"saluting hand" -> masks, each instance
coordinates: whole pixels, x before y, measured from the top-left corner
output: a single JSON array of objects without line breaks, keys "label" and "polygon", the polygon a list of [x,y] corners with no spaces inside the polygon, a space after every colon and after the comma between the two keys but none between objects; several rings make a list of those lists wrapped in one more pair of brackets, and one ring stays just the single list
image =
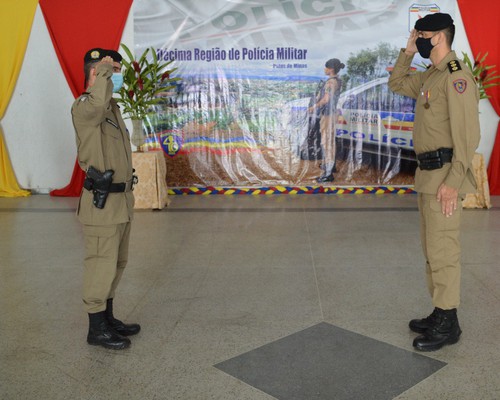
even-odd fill
[{"label": "saluting hand", "polygon": [[457,208],[458,202],[458,190],[446,185],[443,182],[438,189],[437,196],[437,201],[441,203],[441,209],[443,214],[447,217],[451,217],[453,213]]},{"label": "saluting hand", "polygon": [[416,46],[416,41],[418,37],[418,33],[419,32],[414,29],[411,30],[405,50],[405,54],[413,56],[416,52],[417,54],[418,50]]},{"label": "saluting hand", "polygon": [[114,62],[112,57],[111,56],[107,56],[103,58],[99,61],[98,65],[99,64],[109,64],[113,65],[113,61]]}]

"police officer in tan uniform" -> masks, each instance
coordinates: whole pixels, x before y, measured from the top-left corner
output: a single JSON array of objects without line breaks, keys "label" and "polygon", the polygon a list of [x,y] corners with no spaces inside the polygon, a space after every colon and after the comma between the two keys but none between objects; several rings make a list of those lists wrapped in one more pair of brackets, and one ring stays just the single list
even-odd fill
[{"label": "police officer in tan uniform", "polygon": [[130,340],[126,337],[138,333],[141,327],[137,324],[126,324],[113,317],[113,298],[127,262],[131,221],[133,217],[134,197],[132,192],[133,178],[131,147],[128,133],[116,102],[112,97],[113,93],[119,90],[123,82],[121,74],[121,55],[115,51],[96,48],[88,51],[84,57],[84,68],[87,91],[75,100],[71,111],[75,130],[79,165],[87,174],[77,210],[78,219],[83,225],[86,253],[84,265],[83,301],[89,316],[87,343],[113,349],[123,349],[130,346]]},{"label": "police officer in tan uniform", "polygon": [[[460,285],[461,275],[459,231],[462,211],[461,201],[466,193],[475,192],[476,186],[471,163],[480,138],[478,111],[479,93],[470,69],[457,58],[455,52],[451,50],[455,29],[452,18],[447,14],[437,13],[428,15],[417,21],[410,35],[406,48],[402,49],[389,81],[389,86],[393,91],[416,99],[413,139],[419,165],[415,177],[415,189],[418,193],[418,204],[420,213],[422,246],[426,262],[427,283],[434,307],[433,311],[427,318],[411,320],[409,326],[411,330],[421,334],[412,342],[415,348],[422,351],[439,350],[443,345],[456,343],[462,335],[456,312],[460,302]],[[432,65],[426,72],[411,73],[410,66],[416,51],[424,58],[430,58]]]}]

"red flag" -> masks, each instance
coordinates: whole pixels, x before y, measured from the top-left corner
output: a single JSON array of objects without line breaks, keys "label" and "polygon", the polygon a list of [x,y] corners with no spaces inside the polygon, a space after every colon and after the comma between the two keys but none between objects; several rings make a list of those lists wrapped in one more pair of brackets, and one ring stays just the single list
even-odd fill
[{"label": "red flag", "polygon": [[[67,81],[75,98],[79,96],[84,90],[83,58],[86,51],[94,47],[118,50],[120,42],[130,9],[132,0],[44,0],[40,0],[39,4],[43,13],[56,53]],[[63,189],[51,191],[52,196],[79,196],[83,186],[84,174],[76,161],[71,182]],[[68,104],[68,113],[70,112]]]}]

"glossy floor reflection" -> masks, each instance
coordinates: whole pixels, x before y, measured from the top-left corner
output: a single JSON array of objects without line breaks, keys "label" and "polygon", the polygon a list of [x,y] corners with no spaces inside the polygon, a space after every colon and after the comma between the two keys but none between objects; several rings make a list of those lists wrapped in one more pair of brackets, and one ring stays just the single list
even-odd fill
[{"label": "glossy floor reflection", "polygon": [[[464,333],[459,343],[436,352],[416,355],[411,346],[414,335],[407,328],[408,319],[427,315],[433,309],[426,290],[418,230],[416,195],[369,195],[173,196],[170,208],[160,211],[137,211],[133,225],[129,264],[115,300],[116,315],[127,321],[139,322],[143,328],[126,351],[111,351],[85,344],[87,321],[80,299],[83,251],[81,228],[74,215],[77,199],[38,196],[0,201],[0,399],[111,399],[164,399],[168,400],[243,399],[261,400],[307,398],[303,391],[293,390],[289,378],[304,379],[308,387],[324,394],[327,387],[336,387],[345,392],[345,398],[358,399],[353,383],[371,388],[372,399],[422,400],[427,399],[500,399],[500,263],[500,198],[492,197],[492,210],[465,210],[463,222],[463,265],[462,304],[458,314]],[[304,347],[311,343],[311,351],[290,352],[289,357],[299,354],[320,358],[325,367],[286,373],[287,356],[281,362],[271,355],[267,368],[285,377],[275,395],[251,381],[220,367],[238,359],[240,369],[253,366],[245,356],[274,344],[291,344],[299,336]],[[333,339],[347,345],[355,339],[370,359],[372,371],[383,362],[393,362],[394,372],[366,377],[370,370],[355,370],[352,353],[326,351],[319,356],[320,343],[300,334],[311,332],[319,327],[332,329],[321,335],[327,350]],[[326,385],[333,369],[344,373],[345,385]],[[398,392],[384,390],[390,380],[392,389],[404,380]],[[425,361],[421,368],[413,360]]]}]

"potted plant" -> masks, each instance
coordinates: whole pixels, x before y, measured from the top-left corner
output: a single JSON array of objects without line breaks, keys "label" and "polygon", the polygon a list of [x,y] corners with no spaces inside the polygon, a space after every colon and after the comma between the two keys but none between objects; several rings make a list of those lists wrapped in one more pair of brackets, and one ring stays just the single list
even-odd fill
[{"label": "potted plant", "polygon": [[471,69],[472,73],[477,84],[480,95],[480,99],[490,98],[488,96],[485,89],[491,87],[496,86],[500,84],[500,75],[495,75],[497,71],[491,71],[496,65],[490,66],[485,64],[485,60],[488,53],[481,57],[479,53],[473,64],[470,57],[464,52],[462,52],[463,58],[464,63]]},{"label": "potted plant", "polygon": [[117,102],[123,107],[123,112],[127,118],[132,120],[133,131],[131,141],[139,149],[145,142],[145,135],[143,129],[143,121],[152,107],[162,100],[158,93],[169,91],[174,88],[173,82],[180,80],[178,77],[172,79],[171,75],[176,69],[167,69],[173,60],[163,63],[159,62],[155,51],[152,47],[145,50],[137,60],[128,47],[122,43],[121,45],[126,55],[122,61],[124,83],[118,94]]}]

